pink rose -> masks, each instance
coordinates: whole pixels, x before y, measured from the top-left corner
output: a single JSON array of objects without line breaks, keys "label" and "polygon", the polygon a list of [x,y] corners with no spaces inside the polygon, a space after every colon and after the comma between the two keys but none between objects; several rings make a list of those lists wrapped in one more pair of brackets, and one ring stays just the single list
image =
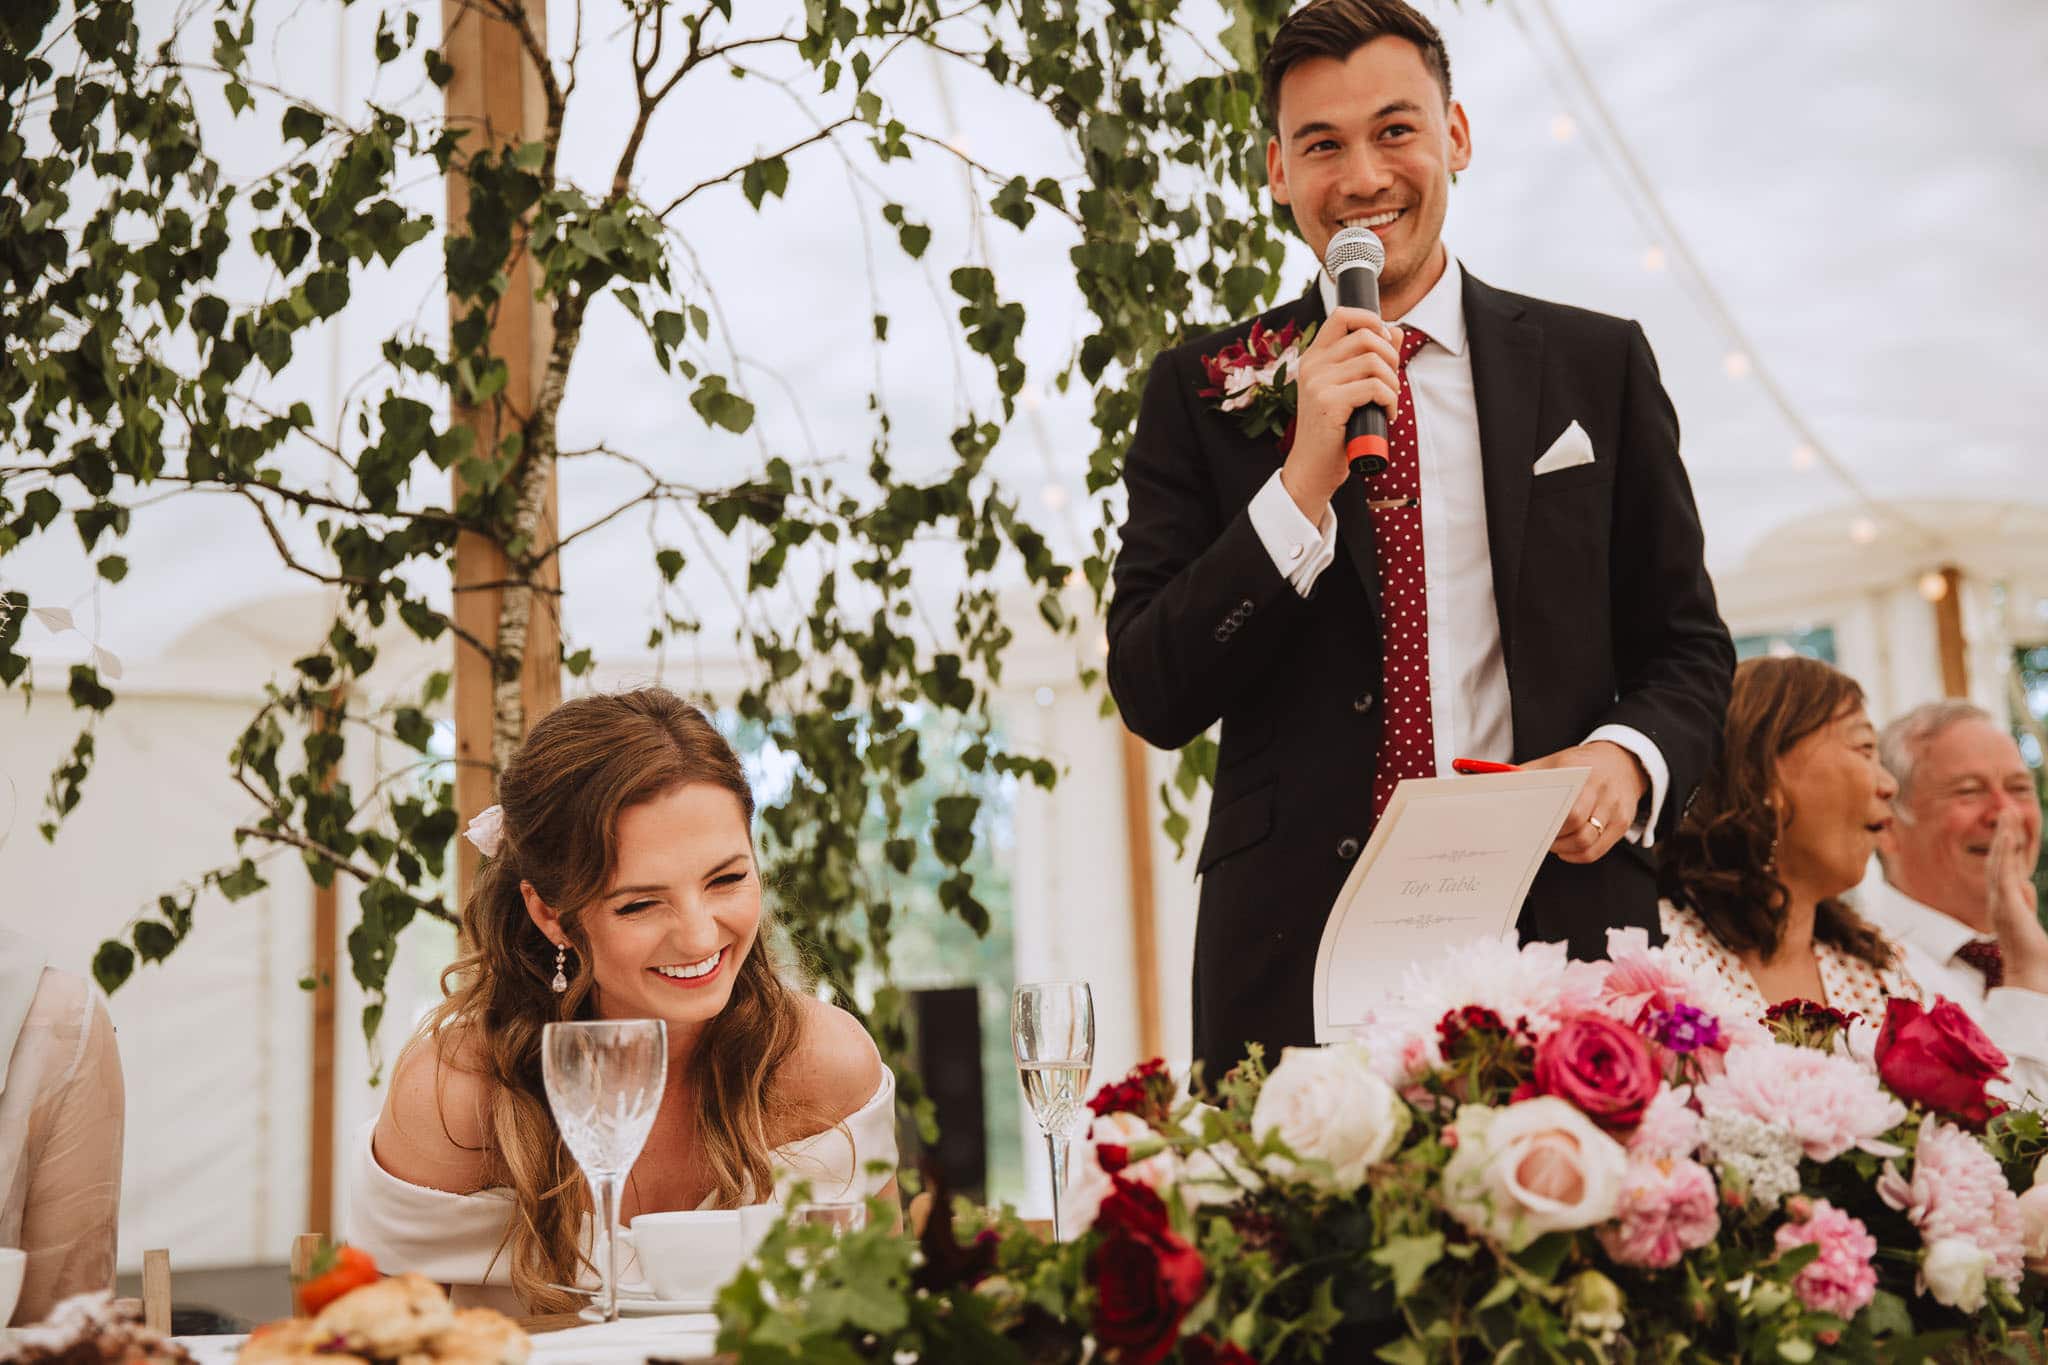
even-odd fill
[{"label": "pink rose", "polygon": [[1534,1085],[1539,1093],[1554,1095],[1573,1104],[1611,1133],[1634,1128],[1661,1086],[1661,1072],[1647,1044],[1638,1034],[1607,1016],[1589,1013],[1567,1020],[1536,1047]]}]

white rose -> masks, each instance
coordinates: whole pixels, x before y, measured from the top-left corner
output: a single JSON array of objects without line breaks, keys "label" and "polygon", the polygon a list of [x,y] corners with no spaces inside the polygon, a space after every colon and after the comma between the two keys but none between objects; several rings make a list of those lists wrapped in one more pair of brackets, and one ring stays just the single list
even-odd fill
[{"label": "white rose", "polygon": [[1987,1278],[1992,1259],[1988,1253],[1971,1241],[1957,1236],[1938,1240],[1927,1249],[1921,1267],[1921,1278],[1927,1290],[1939,1303],[1974,1314],[1985,1306],[1987,1295]]},{"label": "white rose", "polygon": [[[1279,1178],[1297,1180],[1337,1194],[1350,1194],[1363,1183],[1368,1168],[1388,1155],[1405,1135],[1410,1119],[1408,1109],[1391,1087],[1370,1069],[1363,1050],[1352,1043],[1316,1048],[1288,1047],[1259,1094],[1251,1119],[1253,1138],[1262,1144],[1275,1133],[1302,1165],[1281,1155],[1268,1158],[1266,1167]],[[1304,1163],[1327,1162],[1327,1171]]]},{"label": "white rose", "polygon": [[[1100,1165],[1098,1148],[1105,1144],[1131,1148],[1139,1144],[1163,1141],[1160,1136],[1139,1116],[1126,1112],[1118,1112],[1094,1118],[1085,1155]],[[1125,1179],[1163,1193],[1176,1182],[1180,1175],[1178,1158],[1170,1147],[1141,1160],[1129,1162],[1118,1173]]]},{"label": "white rose", "polygon": [[2022,1224],[2025,1260],[2028,1268],[2038,1275],[2048,1274],[2048,1185],[2037,1182],[2033,1187],[2019,1197],[2017,1202]]},{"label": "white rose", "polygon": [[1615,1216],[1627,1164],[1627,1151],[1571,1104],[1548,1095],[1496,1110],[1474,1104],[1461,1107],[1455,1126],[1458,1144],[1443,1173],[1446,1210],[1472,1230],[1495,1239],[1516,1252],[1548,1232],[1590,1227]]}]

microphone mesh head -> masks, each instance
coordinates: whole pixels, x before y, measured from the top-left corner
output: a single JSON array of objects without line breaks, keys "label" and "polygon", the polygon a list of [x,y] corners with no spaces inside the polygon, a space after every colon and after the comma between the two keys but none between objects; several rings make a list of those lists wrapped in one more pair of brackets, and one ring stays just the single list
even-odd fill
[{"label": "microphone mesh head", "polygon": [[1333,280],[1345,269],[1363,266],[1376,277],[1381,273],[1384,263],[1384,247],[1377,234],[1367,227],[1352,226],[1341,229],[1331,238],[1326,249],[1324,261],[1325,269]]}]

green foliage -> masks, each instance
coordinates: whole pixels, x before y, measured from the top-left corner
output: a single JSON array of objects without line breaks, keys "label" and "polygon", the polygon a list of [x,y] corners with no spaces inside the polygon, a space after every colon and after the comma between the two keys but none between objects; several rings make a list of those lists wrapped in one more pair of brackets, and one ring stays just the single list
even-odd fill
[{"label": "green foliage", "polygon": [[[421,917],[449,920],[444,870],[457,823],[446,766],[426,744],[447,697],[445,673],[408,698],[366,681],[383,627],[466,651],[485,648],[421,587],[466,532],[500,546],[509,561],[493,675],[515,678],[538,583],[556,567],[537,509],[562,459],[611,457],[648,476],[635,501],[751,546],[745,593],[776,606],[742,613],[755,674],[737,710],[796,764],[790,788],[761,813],[791,932],[844,1001],[863,972],[886,980],[906,847],[927,846],[946,871],[935,892],[941,911],[980,933],[989,920],[972,871],[979,797],[968,791],[910,809],[902,795],[924,769],[907,715],[929,707],[966,735],[975,769],[1050,787],[1053,765],[997,745],[988,703],[1010,641],[995,585],[1019,570],[1049,624],[1070,631],[1069,571],[984,468],[1027,381],[1023,308],[985,261],[948,268],[967,348],[987,366],[999,411],[963,413],[946,462],[921,481],[899,477],[882,397],[860,483],[768,453],[755,475],[732,487],[683,487],[632,451],[573,452],[555,425],[591,301],[604,294],[624,305],[707,429],[749,432],[756,412],[714,326],[716,285],[682,264],[701,215],[767,210],[802,175],[840,175],[832,160],[931,158],[965,167],[993,220],[1020,229],[1058,220],[1091,321],[1050,384],[1092,392],[1096,438],[1087,481],[1099,493],[1116,482],[1145,362],[1162,347],[1274,296],[1280,230],[1246,208],[1264,176],[1250,75],[1288,0],[1236,3],[1220,68],[1176,0],[1129,6],[807,0],[800,33],[747,5],[629,5],[632,69],[545,69],[542,126],[523,144],[490,146],[462,127],[372,104],[351,116],[277,93],[251,70],[260,0],[183,7],[185,32],[145,49],[131,0],[33,0],[0,14],[0,557],[35,538],[74,531],[110,584],[151,572],[127,541],[131,517],[182,491],[230,497],[290,570],[332,591],[337,609],[321,644],[274,679],[229,757],[230,776],[250,802],[232,857],[177,892],[178,917],[151,910],[95,966],[107,987],[176,951],[198,893],[256,894],[280,854],[350,884],[363,912],[348,948],[374,1024],[399,934]],[[662,103],[678,88],[751,77],[770,51],[800,59],[818,132],[782,149],[760,149],[747,129],[692,129],[692,157],[726,165],[666,207],[639,198],[638,159]],[[365,354],[380,366],[328,426],[276,378],[316,331],[417,252],[437,250],[452,318],[446,343],[396,333]],[[1037,101],[1071,139],[1081,167],[984,166],[892,105],[884,66],[912,49]],[[605,184],[575,184],[557,160],[577,81],[632,81],[632,123],[604,131],[619,152]],[[237,184],[211,158],[194,99],[215,88],[233,117],[262,120],[286,140],[286,164]],[[492,322],[515,290],[532,287],[554,341],[530,404],[490,348]],[[117,700],[107,681],[81,666],[67,690],[86,727],[47,798],[46,837],[83,798],[95,719]],[[908,552],[937,535],[962,546],[962,584],[936,624],[915,609]],[[453,69],[395,4],[376,26],[371,59],[446,87]],[[696,629],[679,549],[649,546],[665,595],[648,649]],[[339,779],[349,747],[374,732],[419,756],[368,792]],[[466,211],[446,232],[407,205],[406,187],[437,174],[459,181]],[[858,186],[856,200],[912,260],[931,248],[931,228]],[[0,614],[0,685],[28,688],[18,591]],[[232,299],[220,282],[230,254],[248,252],[270,272],[264,297]],[[1099,597],[1107,580],[1110,512],[1104,498],[1083,575]],[[532,718],[499,714],[493,763]],[[580,675],[591,656],[566,642],[562,662]],[[1183,773],[1214,764],[1198,746]]]}]

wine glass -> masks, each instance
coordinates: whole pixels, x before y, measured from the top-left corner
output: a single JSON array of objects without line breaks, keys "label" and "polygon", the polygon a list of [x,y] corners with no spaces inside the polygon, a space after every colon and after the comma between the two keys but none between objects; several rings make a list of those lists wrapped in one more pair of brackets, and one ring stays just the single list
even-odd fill
[{"label": "wine glass", "polygon": [[1052,1181],[1054,1240],[1064,1240],[1059,1211],[1067,1173],[1068,1143],[1087,1119],[1083,1098],[1092,1066],[1094,1046],[1094,1020],[1091,989],[1087,982],[1020,983],[1013,992],[1012,1013],[1013,1050],[1027,1102],[1047,1141]]},{"label": "wine glass", "polygon": [[590,1184],[598,1230],[603,1240],[599,1302],[583,1310],[580,1316],[589,1322],[617,1320],[617,1230],[620,1191],[652,1128],[665,1087],[667,1064],[665,1023],[657,1020],[602,1020],[548,1023],[543,1029],[543,1078],[550,1106],[563,1139]]}]

